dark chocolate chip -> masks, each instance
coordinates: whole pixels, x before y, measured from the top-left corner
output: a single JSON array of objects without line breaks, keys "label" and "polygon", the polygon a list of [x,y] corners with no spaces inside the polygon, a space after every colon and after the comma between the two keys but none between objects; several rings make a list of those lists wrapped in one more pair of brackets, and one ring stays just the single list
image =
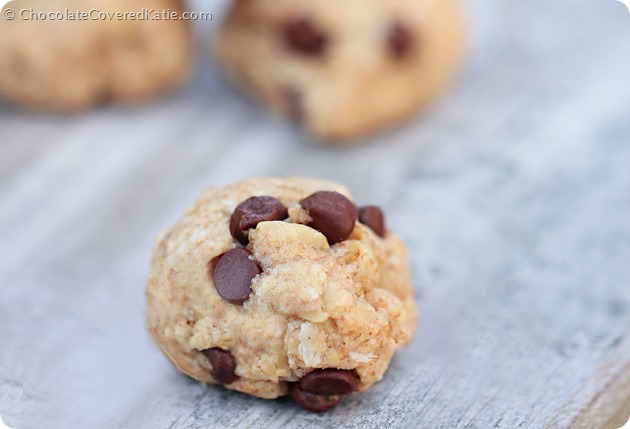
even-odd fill
[{"label": "dark chocolate chip", "polygon": [[318,395],[344,395],[349,394],[355,391],[359,381],[358,377],[354,371],[350,370],[345,370],[330,368],[325,369],[318,369],[313,371],[306,375],[301,379],[299,384],[301,389],[306,392]]},{"label": "dark chocolate chip", "polygon": [[247,249],[241,248],[235,248],[223,254],[216,263],[213,274],[215,287],[220,296],[224,299],[234,304],[241,304],[247,300],[250,294],[252,281],[257,275],[261,273],[261,268]]},{"label": "dark chocolate chip", "polygon": [[325,235],[330,244],[334,244],[342,241],[350,236],[354,228],[357,217],[356,208],[352,202],[340,193],[329,191],[321,191],[315,193],[304,199],[300,203],[302,207],[313,220],[308,225]]},{"label": "dark chocolate chip", "polygon": [[236,208],[231,217],[229,226],[231,235],[242,244],[246,246],[249,241],[247,231],[256,227],[258,223],[266,221],[273,221],[286,219],[288,215],[287,209],[280,201],[273,197],[267,196],[256,196],[248,199],[243,202]]},{"label": "dark chocolate chip", "polygon": [[323,54],[328,41],[326,35],[320,30],[309,20],[305,18],[301,18],[289,21],[284,27],[284,34],[289,46],[294,50],[303,54],[315,56]]},{"label": "dark chocolate chip", "polygon": [[296,383],[290,386],[290,392],[291,396],[297,404],[309,411],[314,412],[323,412],[337,405],[340,401],[340,396],[330,396],[318,395],[306,392],[299,388],[299,384]]},{"label": "dark chocolate chip", "polygon": [[361,223],[367,226],[372,229],[375,233],[381,237],[385,237],[385,228],[384,215],[381,209],[377,206],[365,206],[358,209],[358,218]]},{"label": "dark chocolate chip", "polygon": [[237,376],[235,374],[236,363],[234,358],[231,353],[220,348],[212,348],[203,351],[203,353],[209,360],[213,368],[210,374],[218,382],[224,384],[229,384],[236,380]]},{"label": "dark chocolate chip", "polygon": [[413,36],[410,30],[405,25],[400,22],[395,22],[390,28],[388,35],[387,44],[388,50],[393,57],[397,59],[403,59],[409,54],[413,47]]}]

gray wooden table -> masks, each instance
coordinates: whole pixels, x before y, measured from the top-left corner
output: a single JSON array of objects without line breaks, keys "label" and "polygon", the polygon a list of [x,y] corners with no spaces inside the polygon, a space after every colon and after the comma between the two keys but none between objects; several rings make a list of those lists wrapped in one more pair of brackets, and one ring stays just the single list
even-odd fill
[{"label": "gray wooden table", "polygon": [[[34,115],[0,107],[0,415],[10,426],[20,428],[136,428],[403,428],[604,428],[628,417],[623,408],[630,398],[630,18],[626,7],[613,0],[560,0],[517,2],[478,0],[466,2],[471,19],[471,40],[467,64],[451,92],[418,121],[357,147],[337,149],[316,145],[287,123],[264,113],[234,92],[203,53],[192,82],[179,93],[141,108],[104,107],[75,118]],[[160,230],[171,224],[205,187],[263,175],[320,176],[347,184],[359,199],[386,206],[390,225],[404,236],[411,249],[422,324],[414,343],[396,356],[385,379],[368,392],[350,397],[330,413],[315,416],[299,409],[288,400],[264,401],[214,387],[207,388],[178,374],[150,341],[144,326],[144,283],[153,239]],[[219,24],[223,2],[211,1],[196,6],[217,13],[204,30],[212,33]]]}]

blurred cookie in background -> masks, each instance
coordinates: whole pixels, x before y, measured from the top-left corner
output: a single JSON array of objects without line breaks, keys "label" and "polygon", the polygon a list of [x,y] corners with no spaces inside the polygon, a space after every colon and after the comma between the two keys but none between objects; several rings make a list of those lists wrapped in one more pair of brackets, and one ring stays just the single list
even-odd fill
[{"label": "blurred cookie in background", "polygon": [[319,1],[278,0],[273,2],[261,0],[237,0],[228,16],[218,43],[218,55],[230,78],[247,92],[273,109],[302,123],[307,130],[320,139],[341,142],[365,136],[405,120],[440,93],[455,71],[461,52],[464,30],[463,18],[458,0],[394,0],[386,2],[373,0]]},{"label": "blurred cookie in background", "polygon": [[76,112],[105,101],[126,102],[132,103],[155,96],[182,83],[188,77],[192,56],[192,36],[188,21],[175,18],[183,12],[182,0],[136,0],[132,2],[121,0],[16,0],[10,4],[14,14],[13,19],[8,19],[5,13],[0,19],[0,100],[36,110]]}]

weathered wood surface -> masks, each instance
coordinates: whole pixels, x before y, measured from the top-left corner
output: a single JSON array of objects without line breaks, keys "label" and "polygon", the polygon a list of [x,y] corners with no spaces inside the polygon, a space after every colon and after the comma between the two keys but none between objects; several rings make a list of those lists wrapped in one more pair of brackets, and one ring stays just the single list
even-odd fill
[{"label": "weathered wood surface", "polygon": [[[492,428],[604,428],[630,399],[630,16],[622,4],[614,1],[563,0],[523,2],[476,0],[467,3],[473,23],[469,60],[454,89],[422,119],[359,148],[335,149],[314,145],[283,121],[268,116],[239,97],[205,59],[191,85],[169,98],[139,109],[102,108],[78,118],[35,116],[3,108],[0,112],[0,343],[0,414],[10,426],[21,428],[308,428],[412,427],[437,429]],[[361,200],[385,205],[391,226],[405,237],[411,249],[422,324],[414,344],[397,355],[385,379],[368,392],[348,398],[339,407],[324,415],[308,414],[287,401],[263,401],[214,387],[206,388],[176,373],[152,344],[144,329],[144,283],[153,236],[174,221],[203,188],[263,174],[319,176],[347,183]],[[204,10],[216,10],[216,28],[222,3],[208,1]]]}]

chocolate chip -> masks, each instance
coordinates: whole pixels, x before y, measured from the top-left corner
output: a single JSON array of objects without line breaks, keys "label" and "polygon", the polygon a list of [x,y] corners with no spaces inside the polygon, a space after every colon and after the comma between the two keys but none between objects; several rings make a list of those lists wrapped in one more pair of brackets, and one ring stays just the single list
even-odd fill
[{"label": "chocolate chip", "polygon": [[209,360],[213,368],[210,374],[218,382],[224,384],[229,384],[236,380],[237,376],[235,374],[236,363],[234,358],[231,353],[220,348],[212,348],[203,351],[203,353]]},{"label": "chocolate chip", "polygon": [[377,206],[365,206],[358,209],[358,218],[361,223],[367,226],[372,229],[375,233],[381,237],[385,237],[385,229],[384,216],[382,210]]},{"label": "chocolate chip", "polygon": [[300,389],[299,384],[296,383],[290,386],[290,394],[296,403],[309,411],[316,412],[323,412],[337,405],[340,401],[339,396],[330,396],[318,395],[306,392]]},{"label": "chocolate chip", "polygon": [[324,33],[317,28],[311,21],[305,18],[301,18],[290,21],[285,25],[284,32],[286,40],[291,48],[296,51],[306,55],[312,55],[314,56],[323,54],[328,41]]},{"label": "chocolate chip", "polygon": [[330,244],[334,244],[342,241],[349,237],[353,230],[357,219],[357,215],[356,208],[352,202],[340,193],[328,191],[321,191],[313,194],[300,202],[302,207],[313,220],[308,225],[325,235]]},{"label": "chocolate chip", "polygon": [[213,274],[215,287],[220,296],[224,299],[234,304],[241,304],[247,300],[250,294],[252,281],[257,275],[261,273],[261,268],[255,260],[251,259],[252,255],[247,249],[239,248],[235,248],[223,254],[216,263]]},{"label": "chocolate chip", "polygon": [[306,392],[318,395],[342,395],[349,394],[356,390],[359,380],[355,372],[351,370],[345,370],[330,368],[325,369],[318,369],[311,372],[302,378],[299,383],[301,389]]},{"label": "chocolate chip", "polygon": [[273,197],[267,196],[256,196],[248,199],[243,202],[236,208],[231,217],[229,226],[231,235],[242,244],[246,246],[249,241],[247,231],[252,228],[256,227],[258,223],[266,221],[285,220],[288,215],[287,209],[280,201]]},{"label": "chocolate chip", "polygon": [[387,41],[388,50],[393,57],[397,59],[403,59],[409,54],[413,46],[413,37],[411,32],[405,25],[400,22],[395,22],[390,28]]}]

